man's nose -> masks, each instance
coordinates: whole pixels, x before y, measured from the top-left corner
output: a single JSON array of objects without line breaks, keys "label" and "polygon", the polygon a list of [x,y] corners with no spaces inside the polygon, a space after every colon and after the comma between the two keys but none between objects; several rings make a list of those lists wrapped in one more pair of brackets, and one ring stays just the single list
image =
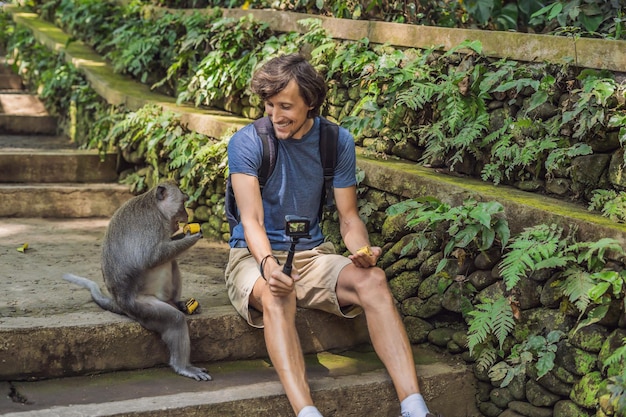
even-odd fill
[{"label": "man's nose", "polygon": [[282,112],[281,111],[281,110],[274,107],[268,113],[269,117],[273,120],[271,121],[279,120],[280,117]]}]

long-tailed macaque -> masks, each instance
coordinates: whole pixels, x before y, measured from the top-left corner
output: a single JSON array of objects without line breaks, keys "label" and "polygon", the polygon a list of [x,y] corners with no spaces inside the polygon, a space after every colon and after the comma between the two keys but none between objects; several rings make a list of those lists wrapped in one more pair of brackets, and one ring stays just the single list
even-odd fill
[{"label": "long-tailed macaque", "polygon": [[102,308],[119,314],[123,314],[137,321],[145,328],[159,333],[169,349],[170,356],[169,364],[178,374],[198,380],[212,380],[211,376],[203,369],[190,364],[190,339],[185,314],[177,307],[182,287],[181,273],[175,258],[192,246],[202,237],[201,233],[187,234],[174,240],[171,235],[179,229],[179,222],[185,222],[189,219],[184,205],[188,198],[173,181],[165,181],[146,192],[127,201],[113,214],[104,237],[102,255],[102,274],[111,297],[104,296],[96,283],[88,279],[69,274],[64,274],[64,279],[89,289],[94,301]]}]

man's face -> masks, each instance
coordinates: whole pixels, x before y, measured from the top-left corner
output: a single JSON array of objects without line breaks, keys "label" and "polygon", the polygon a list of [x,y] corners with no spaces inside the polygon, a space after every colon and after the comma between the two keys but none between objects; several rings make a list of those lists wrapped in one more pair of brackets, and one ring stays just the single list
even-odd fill
[{"label": "man's face", "polygon": [[275,135],[277,139],[290,139],[288,138],[300,139],[310,130],[313,125],[313,120],[307,117],[308,113],[313,107],[307,105],[299,93],[299,87],[293,78],[283,90],[266,100],[265,105],[265,109],[268,115],[273,122]]}]

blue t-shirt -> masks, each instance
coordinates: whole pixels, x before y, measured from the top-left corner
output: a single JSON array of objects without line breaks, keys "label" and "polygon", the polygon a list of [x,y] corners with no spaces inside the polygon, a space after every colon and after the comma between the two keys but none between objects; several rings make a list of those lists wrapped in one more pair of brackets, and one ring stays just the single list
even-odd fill
[{"label": "blue t-shirt", "polygon": [[[323,169],[319,150],[320,130],[320,118],[315,118],[313,127],[300,139],[277,140],[278,153],[274,171],[268,178],[262,192],[265,228],[273,250],[288,250],[292,242],[285,232],[285,215],[293,215],[310,219],[310,239],[300,239],[296,250],[312,249],[325,241],[318,220],[320,202],[324,184]],[[250,124],[237,131],[230,140],[228,146],[229,174],[240,173],[257,176],[262,162],[262,140],[257,134],[254,126]],[[333,181],[334,188],[347,188],[356,184],[356,160],[354,139],[346,129],[340,127],[337,150],[338,156]],[[243,228],[241,222],[233,229],[229,243],[231,247],[246,247]]]}]

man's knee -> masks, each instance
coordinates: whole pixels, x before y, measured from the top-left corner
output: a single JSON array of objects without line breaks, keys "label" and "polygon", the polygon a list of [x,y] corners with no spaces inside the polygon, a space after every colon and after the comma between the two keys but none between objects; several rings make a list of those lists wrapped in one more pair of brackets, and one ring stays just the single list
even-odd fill
[{"label": "man's knee", "polygon": [[355,289],[359,297],[363,302],[372,301],[384,301],[391,300],[391,295],[385,273],[382,269],[376,267],[367,269],[367,273],[360,279],[356,280]]},{"label": "man's knee", "polygon": [[296,296],[295,291],[288,295],[283,297],[273,296],[268,288],[262,295],[263,312],[264,318],[279,317],[283,317],[293,315],[295,315],[296,307]]}]

